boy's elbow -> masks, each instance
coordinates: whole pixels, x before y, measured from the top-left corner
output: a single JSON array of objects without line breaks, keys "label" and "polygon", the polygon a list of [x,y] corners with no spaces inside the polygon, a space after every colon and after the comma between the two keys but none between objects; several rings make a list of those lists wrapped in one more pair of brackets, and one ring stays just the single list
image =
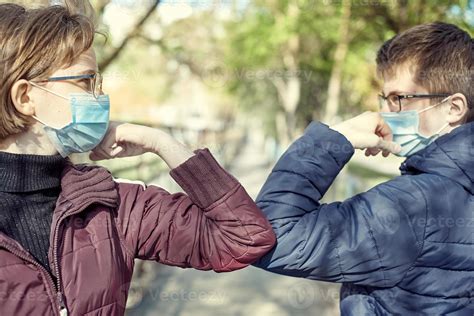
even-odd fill
[{"label": "boy's elbow", "polygon": [[258,234],[253,236],[253,243],[249,247],[247,252],[245,262],[250,265],[254,263],[267,254],[275,247],[277,242],[277,238],[275,233],[269,223],[267,223],[262,231]]},{"label": "boy's elbow", "polygon": [[270,224],[268,222],[268,224],[265,229],[262,233],[261,242],[258,243],[261,245],[256,247],[256,248],[260,257],[266,254],[272,249],[274,248],[277,242],[277,238],[275,233]]}]

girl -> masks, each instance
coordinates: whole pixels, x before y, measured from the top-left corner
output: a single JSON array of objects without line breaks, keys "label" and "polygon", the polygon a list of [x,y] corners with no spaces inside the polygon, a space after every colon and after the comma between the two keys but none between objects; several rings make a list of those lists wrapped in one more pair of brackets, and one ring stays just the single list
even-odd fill
[{"label": "girl", "polygon": [[[92,46],[95,30],[90,18],[77,13],[66,2],[66,7],[58,6],[32,10],[13,4],[0,4],[0,81],[0,300],[0,315],[123,315],[135,259],[152,260],[168,265],[226,272],[246,267],[271,249],[275,241],[271,226],[237,180],[221,168],[207,149],[192,152],[162,131],[132,124],[109,123],[109,98],[101,89],[102,81]],[[171,168],[171,175],[187,193],[170,194],[159,187],[116,181],[104,168],[85,165],[74,165],[67,157],[72,153],[92,151],[90,158],[96,160],[139,155],[149,151],[158,154]]]}]

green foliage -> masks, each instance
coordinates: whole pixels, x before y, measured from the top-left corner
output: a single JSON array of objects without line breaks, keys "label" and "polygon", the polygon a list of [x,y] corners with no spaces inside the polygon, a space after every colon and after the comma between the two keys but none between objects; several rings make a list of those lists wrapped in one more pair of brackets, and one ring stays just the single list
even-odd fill
[{"label": "green foliage", "polygon": [[[363,110],[376,109],[376,95],[380,88],[380,83],[375,76],[375,55],[381,44],[399,32],[418,24],[440,20],[457,24],[473,34],[474,20],[474,5],[472,0],[376,0],[252,0],[245,8],[234,8],[231,19],[221,19],[216,12],[220,9],[198,10],[189,17],[164,26],[156,16],[149,20],[153,27],[161,27],[164,35],[158,40],[150,40],[145,30],[132,40],[121,56],[112,64],[112,69],[133,76],[129,86],[138,94],[161,101],[171,94],[170,88],[178,73],[166,66],[171,62],[185,65],[205,83],[220,93],[224,90],[234,98],[239,110],[261,118],[268,132],[276,136],[275,116],[285,111],[277,87],[278,81],[288,82],[288,75],[297,74],[301,83],[298,106],[295,115],[297,126],[304,127],[310,120],[322,118],[328,97],[328,86],[335,64],[334,54],[342,36],[347,35],[349,47],[343,61],[339,114],[344,117],[353,115]],[[350,5],[350,25],[348,34],[340,34],[340,27],[343,17],[344,5]],[[105,44],[98,44],[98,56],[100,61],[114,49],[110,41]],[[100,11],[109,0],[92,1]],[[288,56],[294,57],[296,71],[288,60]]]},{"label": "green foliage", "polygon": [[[300,44],[296,54],[299,70],[308,78],[302,80],[301,95],[296,115],[300,126],[304,126],[310,119],[322,117],[327,96],[327,88],[334,62],[334,52],[340,39],[338,34],[344,0],[300,0],[294,1],[278,0],[253,2],[240,17],[227,25],[228,39],[225,58],[229,73],[235,74],[264,70],[268,73],[275,73],[279,70],[285,70],[285,57],[291,40],[295,37],[299,38]],[[378,48],[387,40],[399,32],[418,24],[441,20],[457,24],[472,33],[473,25],[468,23],[467,12],[473,12],[472,3],[470,9],[467,1],[433,1],[429,0],[399,1],[351,1],[351,14],[348,53],[344,60],[340,111],[342,116],[354,114],[363,110],[376,109],[376,94],[381,86],[375,75],[375,58]],[[269,116],[282,110],[278,95],[271,78],[259,79],[247,76],[233,76],[229,84],[229,91],[239,99],[243,109],[268,114],[261,117],[271,126]],[[296,5],[297,14],[291,14],[291,5]]]}]

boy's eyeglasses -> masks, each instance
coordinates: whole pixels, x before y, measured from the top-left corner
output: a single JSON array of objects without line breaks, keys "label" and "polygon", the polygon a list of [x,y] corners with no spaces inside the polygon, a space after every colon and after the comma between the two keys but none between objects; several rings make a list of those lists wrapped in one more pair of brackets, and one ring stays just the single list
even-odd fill
[{"label": "boy's eyeglasses", "polygon": [[406,99],[421,98],[446,98],[452,94],[442,93],[444,94],[409,94],[405,95],[391,94],[387,96],[380,94],[378,95],[379,105],[381,109],[387,105],[391,112],[402,112],[402,100]]},{"label": "boy's eyeglasses", "polygon": [[77,81],[88,80],[88,87],[89,91],[93,94],[95,98],[103,94],[102,86],[103,82],[103,76],[99,73],[92,74],[72,76],[51,77],[44,80],[34,81],[32,82],[37,83],[53,82],[66,81],[74,80]]}]

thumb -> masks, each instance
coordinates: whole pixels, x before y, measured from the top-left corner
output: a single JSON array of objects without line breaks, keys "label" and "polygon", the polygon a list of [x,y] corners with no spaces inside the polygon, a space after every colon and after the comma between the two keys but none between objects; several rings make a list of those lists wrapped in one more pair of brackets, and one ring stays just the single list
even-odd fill
[{"label": "thumb", "polygon": [[100,155],[99,155],[93,151],[89,154],[89,159],[92,161],[97,161],[101,160],[101,159]]},{"label": "thumb", "polygon": [[393,153],[394,154],[399,153],[402,149],[400,145],[394,142],[381,139],[379,139],[379,141],[376,147],[384,151]]}]

